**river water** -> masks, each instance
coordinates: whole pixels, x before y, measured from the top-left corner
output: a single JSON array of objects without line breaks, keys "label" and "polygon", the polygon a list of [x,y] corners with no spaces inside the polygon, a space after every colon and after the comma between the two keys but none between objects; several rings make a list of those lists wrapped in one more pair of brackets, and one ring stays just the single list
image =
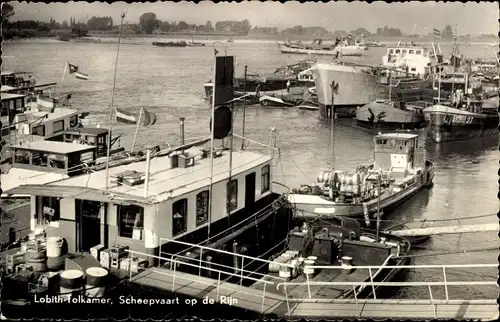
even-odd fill
[{"label": "river water", "polygon": [[[209,136],[210,107],[204,99],[203,83],[212,78],[213,49],[211,44],[201,48],[152,48],[150,39],[125,39],[121,46],[116,81],[115,106],[133,112],[138,112],[142,107],[156,114],[158,119],[155,126],[139,129],[136,146],[140,148],[147,144],[179,144],[178,118],[185,117],[186,139]],[[452,220],[434,223],[444,225],[473,224],[498,222],[496,215],[499,210],[498,192],[498,137],[437,145],[427,140],[428,158],[434,161],[436,170],[433,188],[420,193],[394,213],[384,218],[386,226],[401,221],[426,219],[430,221]],[[112,93],[114,65],[118,47],[112,43],[78,43],[47,41],[19,41],[3,44],[3,54],[8,57],[2,69],[34,72],[39,84],[47,82],[61,82],[66,61],[80,67],[80,71],[89,74],[89,81],[79,80],[67,74],[59,90],[63,93],[72,93],[72,108],[92,113],[86,120],[87,124],[107,126]],[[318,119],[318,112],[294,110],[266,110],[257,105],[246,108],[245,136],[259,142],[268,143],[272,127],[276,129],[278,135],[279,159],[274,169],[274,180],[290,187],[311,183],[321,168],[327,166],[329,134],[328,124]],[[456,264],[497,263],[498,251],[463,253],[464,249],[498,247],[498,234],[493,232],[469,234],[433,236],[425,251],[415,252],[453,252],[453,254],[415,257],[414,264]],[[235,56],[237,75],[242,75],[246,64],[250,71],[261,72],[272,71],[281,65],[294,63],[307,57],[281,54],[273,41],[243,41],[237,40],[226,47],[219,43],[215,45],[219,52]],[[371,132],[357,128],[352,120],[341,119],[337,121],[334,131],[334,159],[336,169],[351,169],[362,164],[368,164],[373,160]],[[496,280],[498,272],[496,268],[448,269],[447,280]],[[495,286],[450,288],[450,298],[494,298],[499,295]],[[469,57],[494,59],[493,51],[484,44],[473,44],[460,50]],[[414,281],[443,280],[441,268],[411,272],[409,278]],[[122,134],[121,145],[130,148],[136,126],[119,124],[113,127],[114,134]],[[364,57],[349,59],[362,63],[379,64],[386,48],[371,48]],[[429,298],[427,287],[402,289],[399,295],[409,298]],[[235,133],[242,133],[242,108],[236,112]],[[444,287],[433,287],[433,298],[444,298]],[[451,44],[442,44],[445,57],[451,50]],[[249,144],[249,149],[264,149],[255,144]],[[450,219],[484,216],[479,218],[456,220]]]}]

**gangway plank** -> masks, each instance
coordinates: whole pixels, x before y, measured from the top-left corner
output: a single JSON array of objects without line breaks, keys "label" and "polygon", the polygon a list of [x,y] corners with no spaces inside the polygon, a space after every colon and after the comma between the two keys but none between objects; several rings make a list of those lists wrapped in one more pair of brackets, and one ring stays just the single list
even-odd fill
[{"label": "gangway plank", "polygon": [[418,236],[439,235],[444,234],[450,234],[467,233],[480,232],[499,231],[499,223],[492,223],[490,224],[481,224],[465,225],[455,226],[435,227],[421,228],[411,229],[393,230],[385,231],[385,233],[390,234],[397,236],[403,237]]}]

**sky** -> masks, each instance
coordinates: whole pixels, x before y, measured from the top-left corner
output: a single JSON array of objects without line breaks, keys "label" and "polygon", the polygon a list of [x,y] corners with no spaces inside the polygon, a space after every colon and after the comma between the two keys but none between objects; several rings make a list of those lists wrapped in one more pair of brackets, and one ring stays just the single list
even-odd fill
[{"label": "sky", "polygon": [[434,28],[442,29],[448,24],[454,28],[458,24],[458,34],[498,34],[499,6],[495,3],[483,2],[479,3],[439,2],[430,2],[391,3],[379,2],[370,4],[359,2],[300,3],[293,1],[285,3],[252,1],[237,3],[213,3],[209,1],[204,1],[198,4],[187,2],[164,2],[128,4],[124,2],[102,3],[73,2],[48,4],[20,2],[9,2],[14,6],[15,14],[12,20],[37,20],[48,21],[51,17],[60,22],[75,17],[77,21],[85,21],[93,16],[111,16],[115,24],[119,23],[121,13],[126,12],[125,23],[137,23],[142,13],[154,12],[159,20],[174,21],[184,20],[188,23],[204,24],[208,20],[214,22],[224,20],[249,20],[253,26],[286,28],[298,25],[323,27],[330,31],[339,30],[353,30],[361,26],[375,33],[376,28],[385,26],[399,28],[406,33],[426,34]]}]

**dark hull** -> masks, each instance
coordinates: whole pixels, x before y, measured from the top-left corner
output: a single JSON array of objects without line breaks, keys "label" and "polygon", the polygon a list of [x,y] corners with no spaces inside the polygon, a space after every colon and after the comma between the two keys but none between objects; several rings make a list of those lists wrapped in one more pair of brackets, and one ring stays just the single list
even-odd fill
[{"label": "dark hull", "polygon": [[155,47],[187,47],[187,43],[183,42],[154,42],[151,44]]},{"label": "dark hull", "polygon": [[437,143],[448,142],[472,139],[487,136],[498,135],[499,118],[498,113],[484,114],[480,117],[473,116],[465,123],[453,122],[453,113],[435,113],[426,115],[427,131],[428,135]]},{"label": "dark hull", "polygon": [[405,122],[407,123],[399,122],[377,122],[375,123],[367,121],[363,121],[357,120],[357,125],[360,127],[371,130],[398,130],[396,129],[407,130],[420,129],[425,127],[425,122],[424,120],[416,122]]},{"label": "dark hull", "polygon": [[[3,280],[2,297],[2,314],[9,318],[59,318],[64,319],[110,318],[129,318],[131,313],[135,312],[137,318],[152,318],[156,316],[150,311],[163,306],[157,318],[164,318],[172,314],[182,316],[192,312],[193,306],[185,306],[181,299],[180,305],[158,305],[154,306],[134,305],[126,306],[120,303],[120,296],[132,295],[137,298],[154,298],[169,293],[161,289],[146,290],[141,288],[137,288],[126,281],[128,274],[123,273],[120,280],[117,276],[113,276],[113,281],[108,281],[105,299],[110,299],[113,303],[103,304],[70,304],[66,303],[54,304],[35,303],[35,298],[24,291],[20,295],[19,290],[28,290],[27,283],[19,285],[6,287],[6,279]],[[246,248],[240,252],[255,257],[259,256],[283,240],[290,229],[291,212],[276,193],[257,202],[252,206],[231,215],[230,220],[226,218],[211,224],[211,247],[232,251],[233,241]],[[171,258],[171,254],[179,254],[186,256],[186,246],[170,242],[161,246],[161,253],[164,258]],[[208,235],[208,228],[204,227],[177,240],[195,244],[199,244],[206,240]],[[213,254],[213,260],[214,266],[218,263],[230,266],[234,263],[232,256],[220,257]],[[176,270],[198,274],[198,270],[186,265],[181,264]],[[4,300],[24,298],[25,306],[14,305]],[[208,310],[207,305],[203,305],[201,316],[212,316],[210,312],[218,313],[217,308],[212,311]],[[199,253],[193,256],[193,263],[198,263],[200,257]],[[155,255],[159,255],[160,247],[153,250]],[[250,265],[244,269],[253,270],[258,268]],[[203,252],[203,260],[210,253]],[[211,309],[221,307],[209,305]],[[254,220],[251,215],[258,213]],[[221,231],[226,233],[216,237]],[[46,294],[38,294],[38,299]],[[173,296],[164,295],[169,298]]]}]

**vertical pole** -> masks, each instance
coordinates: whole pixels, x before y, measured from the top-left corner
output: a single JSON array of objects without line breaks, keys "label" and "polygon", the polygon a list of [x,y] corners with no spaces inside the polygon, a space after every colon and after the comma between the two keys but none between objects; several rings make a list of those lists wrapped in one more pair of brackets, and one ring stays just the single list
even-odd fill
[{"label": "vertical pole", "polygon": [[207,234],[207,243],[210,239],[210,230],[211,226],[212,208],[213,199],[212,195],[213,189],[213,162],[214,144],[215,114],[215,107],[216,85],[216,56],[214,60],[213,77],[212,103],[211,112],[211,138],[210,161],[210,174],[209,197],[208,217]]},{"label": "vertical pole", "polygon": [[59,88],[61,89],[63,85],[63,82],[65,78],[65,76],[67,72],[68,63],[66,62],[63,73],[60,84]]},{"label": "vertical pole", "polygon": [[333,173],[334,169],[334,128],[335,116],[334,99],[334,95],[335,81],[332,81],[331,86],[332,92],[331,101],[332,103],[330,113],[331,120],[330,129],[330,135],[331,155],[331,170]]},{"label": "vertical pole", "polygon": [[439,70],[438,79],[438,104],[440,103],[440,99],[441,99],[440,95],[441,91],[441,76],[442,78],[441,68],[442,68],[440,64],[438,66]]},{"label": "vertical pole", "polygon": [[134,150],[135,145],[138,132],[142,116],[143,112],[143,108],[141,108],[137,122],[137,124],[135,132],[131,149],[131,152],[135,151]]},{"label": "vertical pole", "polygon": [[242,138],[241,149],[244,150],[245,146],[245,128],[246,108],[246,94],[247,72],[247,65],[245,65],[244,72],[244,93],[243,104],[242,129]]},{"label": "vertical pole", "polygon": [[379,172],[378,179],[378,191],[377,210],[377,214],[376,231],[376,235],[377,241],[379,237],[380,225],[380,210],[381,192],[381,175]]},{"label": "vertical pole", "polygon": [[151,152],[151,150],[149,149],[147,149],[146,162],[146,171],[145,175],[144,192],[144,198],[147,198],[148,194],[149,177],[150,171]]},{"label": "vertical pole", "polygon": [[392,99],[392,88],[391,81],[392,71],[388,69],[389,77],[388,76],[389,90],[389,99],[387,100],[391,101]]},{"label": "vertical pole", "polygon": [[120,29],[117,48],[117,53],[115,62],[115,66],[113,83],[112,98],[110,107],[109,124],[109,130],[107,148],[106,171],[106,192],[109,187],[109,163],[111,143],[111,138],[113,118],[114,104],[115,92],[116,82],[117,70],[119,54],[120,45],[122,32],[123,22],[125,15],[123,12],[121,15]]}]

